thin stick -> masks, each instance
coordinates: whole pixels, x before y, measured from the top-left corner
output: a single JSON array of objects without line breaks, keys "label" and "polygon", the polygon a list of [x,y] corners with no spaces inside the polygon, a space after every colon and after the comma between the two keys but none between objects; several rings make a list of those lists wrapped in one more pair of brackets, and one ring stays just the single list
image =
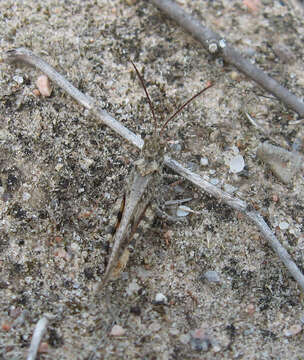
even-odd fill
[{"label": "thin stick", "polygon": [[46,331],[48,324],[49,320],[45,317],[42,317],[38,322],[36,325],[32,338],[29,351],[27,358],[27,360],[35,360],[36,358],[40,343]]},{"label": "thin stick", "polygon": [[[249,219],[255,223],[260,230],[262,234],[287,268],[298,284],[304,292],[304,277],[299,269],[285,249],[284,249],[263,219],[258,213],[254,211],[243,201],[232,196],[204,180],[198,175],[193,173],[174,160],[167,156],[165,156],[164,164],[188,180],[203,191],[215,197],[230,207],[245,214]],[[51,67],[31,52],[25,49],[10,51],[7,60],[12,61],[16,60],[15,55],[17,59],[29,64],[37,67],[44,72],[47,76],[51,77],[48,71],[52,69],[52,80],[64,89],[75,88],[62,76],[56,72],[56,70]],[[130,142],[130,138],[137,140],[132,143],[139,148],[142,148],[143,140],[139,137],[120,124],[120,127],[125,129],[118,134]],[[82,101],[87,97],[78,90],[73,92],[73,98],[82,105],[84,105]],[[91,109],[94,114],[99,114],[99,108],[97,105],[97,109]],[[114,119],[104,111],[107,119]],[[41,67],[41,63],[48,65],[43,67],[43,71]],[[123,136],[131,132],[132,136]],[[92,98],[92,106],[96,103]],[[114,130],[116,127],[108,125]],[[78,100],[78,94],[81,94],[80,98]],[[38,61],[39,66],[35,65]],[[22,55],[26,52],[26,56]],[[60,82],[56,80],[60,78]],[[100,116],[99,120],[103,120]]]},{"label": "thin stick", "polygon": [[236,198],[218,188],[210,183],[209,183],[196,174],[185,168],[176,161],[166,156],[165,159],[165,165],[194,184],[202,190],[215,197],[230,207],[241,212],[248,217],[251,221],[257,225],[263,236],[284,264],[302,289],[304,292],[304,277],[300,270],[293,261],[288,253],[278,240],[266,223],[261,215],[257,212],[249,205],[244,201]]},{"label": "thin stick", "polygon": [[96,118],[120,135],[136,147],[142,148],[143,144],[143,140],[128,129],[101,108],[97,101],[90,96],[82,93],[69,82],[51,66],[27,48],[19,48],[8,51],[5,55],[5,60],[8,62],[12,62],[21,61],[39,69],[43,72],[55,83],[64,90],[80,104],[93,113]]},{"label": "thin stick", "polygon": [[247,60],[231,46],[218,34],[203,25],[197,20],[188,14],[179,6],[170,0],[149,0],[156,6],[188,32],[204,46],[209,52],[212,49],[209,44],[214,44],[220,50],[219,54],[223,57],[226,62],[230,63],[265,89],[271,93],[296,112],[302,117],[304,117],[304,103],[300,101],[298,97],[291,93],[277,82]]}]

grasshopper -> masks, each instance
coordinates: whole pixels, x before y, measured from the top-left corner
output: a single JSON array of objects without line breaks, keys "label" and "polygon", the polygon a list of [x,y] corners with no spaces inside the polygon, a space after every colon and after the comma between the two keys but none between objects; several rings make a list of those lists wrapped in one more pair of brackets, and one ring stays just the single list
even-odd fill
[{"label": "grasshopper", "polygon": [[134,68],[144,90],[150,107],[154,123],[154,131],[152,135],[144,137],[144,145],[141,151],[140,157],[134,164],[121,204],[115,231],[112,241],[112,250],[105,272],[103,279],[99,287],[99,291],[106,285],[111,278],[116,278],[117,276],[125,266],[128,260],[129,254],[127,247],[135,234],[139,224],[144,217],[154,198],[156,192],[160,185],[165,152],[166,148],[166,143],[162,135],[164,130],[168,123],[192,101],[213,85],[210,83],[203,89],[196,94],[183,104],[172,116],[167,119],[158,131],[154,108],[143,79],[138,70],[135,64],[131,61]]}]

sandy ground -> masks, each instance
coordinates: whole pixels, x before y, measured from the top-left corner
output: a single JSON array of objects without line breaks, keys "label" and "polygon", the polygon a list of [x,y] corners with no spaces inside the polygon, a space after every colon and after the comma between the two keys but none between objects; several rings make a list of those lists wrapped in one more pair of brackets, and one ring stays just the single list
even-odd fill
[{"label": "sandy ground", "polygon": [[[176,180],[164,176],[164,192],[169,199],[193,197],[187,205],[195,211],[185,224],[168,224],[157,220],[138,242],[124,273],[97,298],[95,289],[103,274],[107,256],[106,226],[112,217],[111,210],[117,197],[122,196],[128,173],[139,152],[104,126],[100,125],[60,89],[54,86],[50,98],[37,97],[33,93],[39,72],[31,68],[1,63],[0,68],[0,191],[1,230],[0,247],[0,359],[25,359],[35,325],[46,312],[53,317],[43,341],[39,359],[304,359],[302,324],[304,320],[303,297],[297,285],[254,226],[239,214],[199,191],[184,180],[174,186],[168,186]],[[269,138],[288,150],[303,136],[303,123],[297,121],[297,115],[272,98],[259,87],[219,59],[214,59],[187,34],[146,1],[97,0],[93,1],[0,1],[0,53],[16,47],[27,47],[39,54],[81,90],[96,98],[109,113],[137,133],[149,133],[153,128],[151,113],[129,60],[133,58],[144,77],[160,121],[211,80],[216,84],[198,100],[193,102],[169,127],[166,136],[174,157],[193,170],[222,187],[228,184],[234,187],[235,195],[251,203],[264,217],[300,268],[304,268],[303,253],[304,249],[303,220],[304,199],[303,170],[288,185],[282,184],[256,156],[256,147]],[[299,97],[303,97],[304,83],[303,59],[304,23],[298,13],[284,1],[264,0],[254,13],[240,1],[218,1],[180,0],[179,4],[227,38],[244,54]],[[228,159],[237,154],[243,155],[246,167],[240,175],[229,172]],[[206,280],[203,273],[214,270],[221,281],[213,283]],[[249,111],[263,129],[259,130],[244,117],[244,109]],[[121,326],[125,332],[120,336],[109,336],[115,324]],[[166,304],[154,303],[158,292],[166,296]],[[201,158],[208,159],[208,165],[201,166]]]}]

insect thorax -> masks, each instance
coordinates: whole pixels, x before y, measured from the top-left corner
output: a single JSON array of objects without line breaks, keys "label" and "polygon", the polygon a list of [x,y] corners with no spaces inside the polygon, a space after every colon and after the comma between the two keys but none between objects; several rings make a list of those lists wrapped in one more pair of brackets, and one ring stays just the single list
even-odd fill
[{"label": "insect thorax", "polygon": [[151,136],[147,136],[144,141],[144,145],[142,149],[140,159],[134,163],[137,168],[142,176],[144,176],[154,172],[160,172],[162,168],[166,143],[165,143],[161,137],[155,135]]}]

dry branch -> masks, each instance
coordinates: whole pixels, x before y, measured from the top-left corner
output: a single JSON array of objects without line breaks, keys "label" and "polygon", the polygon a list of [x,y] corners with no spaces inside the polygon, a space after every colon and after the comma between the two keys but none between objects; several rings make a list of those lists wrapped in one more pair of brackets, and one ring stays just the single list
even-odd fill
[{"label": "dry branch", "polygon": [[[255,211],[244,201],[236,198],[216,187],[203,179],[198,175],[185,168],[176,161],[167,156],[165,158],[165,165],[188,180],[200,189],[215,197],[230,207],[245,214],[248,218],[258,226],[263,236],[285,265],[304,292],[304,277],[303,275],[286,250],[282,246],[264,220],[260,214]],[[59,86],[65,90],[79,103],[92,111],[98,118],[115,131],[116,131],[125,139],[129,141],[138,148],[142,148],[143,140],[122,125],[105,111],[101,109],[97,102],[89,96],[82,93],[77,89],[53,68],[43,60],[27,49],[21,48],[13,50],[7,52],[5,57],[6,61],[11,62],[19,60],[38,68],[48,76]]]},{"label": "dry branch", "polygon": [[213,54],[218,50],[218,53],[223,57],[225,61],[235,66],[239,70],[257,83],[266,90],[273,94],[285,104],[300,115],[300,117],[304,117],[304,103],[300,101],[297,97],[282,86],[276,81],[263,72],[263,71],[247,60],[237,51],[224,40],[223,37],[203,25],[197,20],[188,14],[180,7],[170,0],[149,0],[156,6],[188,32],[203,45],[205,49]]}]

